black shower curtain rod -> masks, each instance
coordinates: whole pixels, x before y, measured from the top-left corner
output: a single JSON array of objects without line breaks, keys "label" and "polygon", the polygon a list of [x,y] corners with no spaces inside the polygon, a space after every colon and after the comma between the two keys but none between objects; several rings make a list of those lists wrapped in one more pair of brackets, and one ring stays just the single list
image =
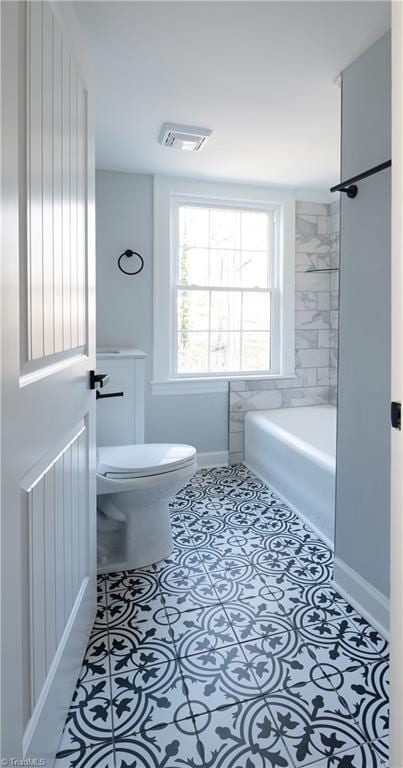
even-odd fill
[{"label": "black shower curtain rod", "polygon": [[386,169],[392,165],[392,161],[388,160],[368,170],[330,188],[330,192],[341,192],[346,193],[349,198],[354,198],[357,196],[358,190],[356,183],[368,177]]}]

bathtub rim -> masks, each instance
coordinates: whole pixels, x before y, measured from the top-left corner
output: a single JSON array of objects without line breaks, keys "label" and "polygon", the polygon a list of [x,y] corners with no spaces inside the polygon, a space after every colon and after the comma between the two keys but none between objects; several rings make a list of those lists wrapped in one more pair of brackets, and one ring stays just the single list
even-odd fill
[{"label": "bathtub rim", "polygon": [[[251,419],[255,420],[259,419],[258,425],[265,421],[270,424],[270,428],[265,431],[288,445],[293,449],[308,457],[322,468],[334,474],[336,473],[336,441],[334,455],[330,454],[291,432],[286,428],[277,424],[270,420],[270,411],[281,412],[281,408],[275,409],[267,409],[246,411],[244,419],[244,429],[246,433],[247,424]],[[336,413],[337,418],[337,408],[334,406]],[[308,406],[314,408],[319,406]],[[289,410],[295,410],[294,408]]]}]

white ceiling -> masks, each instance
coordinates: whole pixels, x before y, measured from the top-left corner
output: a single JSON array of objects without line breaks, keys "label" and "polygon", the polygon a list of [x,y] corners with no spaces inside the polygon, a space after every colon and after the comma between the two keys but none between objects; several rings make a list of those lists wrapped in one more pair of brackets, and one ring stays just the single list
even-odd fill
[{"label": "white ceiling", "polygon": [[[276,2],[214,2],[130,2],[96,1],[75,3],[86,38],[96,77],[96,136],[97,168],[143,173],[160,173],[285,185],[307,190],[324,189],[338,180],[339,156],[340,90],[334,80],[341,71],[390,27],[390,3],[372,1]],[[186,153],[159,147],[157,140],[161,125],[165,121],[200,125],[214,130],[211,138],[201,153]]]}]

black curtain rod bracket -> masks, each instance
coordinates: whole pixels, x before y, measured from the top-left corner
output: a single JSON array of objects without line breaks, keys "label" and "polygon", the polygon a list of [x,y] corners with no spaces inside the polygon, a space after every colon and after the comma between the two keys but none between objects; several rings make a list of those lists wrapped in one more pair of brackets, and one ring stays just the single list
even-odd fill
[{"label": "black curtain rod bracket", "polygon": [[357,182],[369,177],[392,166],[392,161],[388,160],[343,182],[330,188],[330,192],[342,192],[352,199],[357,196],[358,192]]}]

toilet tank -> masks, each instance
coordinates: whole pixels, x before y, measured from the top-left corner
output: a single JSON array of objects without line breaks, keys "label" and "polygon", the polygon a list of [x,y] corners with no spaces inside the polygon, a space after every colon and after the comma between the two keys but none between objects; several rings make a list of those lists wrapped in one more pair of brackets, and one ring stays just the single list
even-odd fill
[{"label": "toilet tank", "polygon": [[96,352],[97,372],[110,374],[110,382],[98,391],[102,394],[106,394],[123,391],[123,397],[96,399],[97,446],[135,444],[144,442],[145,384],[145,353],[137,349],[118,349]]}]

